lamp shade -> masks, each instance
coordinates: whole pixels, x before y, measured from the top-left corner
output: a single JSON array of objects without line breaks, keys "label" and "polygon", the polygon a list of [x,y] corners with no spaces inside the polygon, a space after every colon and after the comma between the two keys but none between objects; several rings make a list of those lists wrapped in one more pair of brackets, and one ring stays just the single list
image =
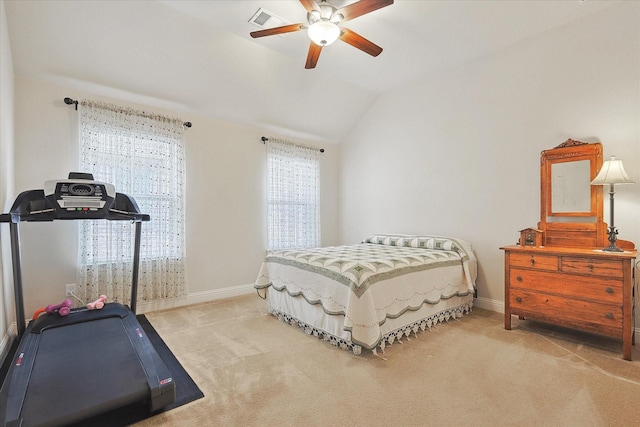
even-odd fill
[{"label": "lamp shade", "polygon": [[627,184],[633,184],[633,182],[625,171],[621,160],[617,160],[615,156],[611,156],[610,160],[605,161],[599,173],[591,183],[591,185]]},{"label": "lamp shade", "polygon": [[316,44],[320,46],[326,46],[331,44],[337,40],[340,35],[340,28],[335,24],[327,20],[322,20],[312,24],[308,29],[307,33],[310,39]]}]

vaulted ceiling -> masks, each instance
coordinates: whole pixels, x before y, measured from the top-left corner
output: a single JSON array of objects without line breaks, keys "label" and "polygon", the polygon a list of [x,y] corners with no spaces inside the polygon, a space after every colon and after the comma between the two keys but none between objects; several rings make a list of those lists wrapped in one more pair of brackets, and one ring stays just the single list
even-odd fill
[{"label": "vaulted ceiling", "polygon": [[[248,33],[260,29],[247,21],[261,7],[291,23],[306,22],[306,12],[298,0],[133,1],[5,0],[8,28],[16,75],[33,76],[101,95],[187,113],[192,113],[270,129],[281,134],[326,142],[340,142],[381,94],[465,64],[612,5],[617,1],[524,1],[491,0],[461,1],[396,0],[394,4],[350,21],[345,25],[383,48],[382,54],[374,58],[340,41],[323,49],[316,69],[304,69],[309,40],[304,31],[252,40]],[[329,0],[337,8],[355,1]]]}]

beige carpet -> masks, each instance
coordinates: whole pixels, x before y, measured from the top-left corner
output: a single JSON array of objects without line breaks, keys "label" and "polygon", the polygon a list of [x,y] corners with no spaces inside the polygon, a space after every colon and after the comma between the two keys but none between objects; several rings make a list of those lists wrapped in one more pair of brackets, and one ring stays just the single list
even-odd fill
[{"label": "beige carpet", "polygon": [[205,398],[140,422],[138,426],[402,426],[640,426],[640,346],[633,347],[633,362],[621,360],[621,342],[514,318],[512,331],[503,330],[503,315],[477,308],[469,315],[439,326],[406,342],[388,347],[382,359],[367,351],[358,356],[306,335],[298,328],[281,323],[266,311],[265,303],[254,294],[220,301],[161,312],[148,313],[147,317],[205,394]]}]

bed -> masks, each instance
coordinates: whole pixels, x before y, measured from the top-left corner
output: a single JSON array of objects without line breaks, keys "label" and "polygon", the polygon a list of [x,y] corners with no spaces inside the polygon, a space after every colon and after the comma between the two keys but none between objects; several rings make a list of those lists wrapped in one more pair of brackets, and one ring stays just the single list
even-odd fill
[{"label": "bed", "polygon": [[297,250],[282,250],[269,253],[262,264],[254,286],[260,296],[266,300],[268,311],[282,321],[301,328],[307,333],[359,355],[364,347],[376,353],[394,342],[453,318],[461,317],[472,310],[477,272],[477,260],[469,243],[460,239],[438,236],[379,234],[368,237],[359,244]]}]

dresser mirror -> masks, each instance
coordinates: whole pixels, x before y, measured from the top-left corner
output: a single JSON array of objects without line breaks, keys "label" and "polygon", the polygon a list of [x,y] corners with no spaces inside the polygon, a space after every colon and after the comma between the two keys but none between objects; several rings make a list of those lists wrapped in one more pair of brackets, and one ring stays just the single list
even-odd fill
[{"label": "dresser mirror", "polygon": [[541,156],[541,219],[537,227],[544,232],[544,245],[575,247],[598,247],[604,244],[606,227],[603,221],[603,186],[593,186],[589,183],[594,179],[603,163],[602,147],[601,143],[586,143],[569,139],[553,149],[542,151]]},{"label": "dresser mirror", "polygon": [[547,221],[553,221],[556,216],[580,216],[584,213],[592,214],[591,207],[591,185],[590,160],[581,160],[562,162],[551,162],[550,167],[551,192],[548,216]]}]

